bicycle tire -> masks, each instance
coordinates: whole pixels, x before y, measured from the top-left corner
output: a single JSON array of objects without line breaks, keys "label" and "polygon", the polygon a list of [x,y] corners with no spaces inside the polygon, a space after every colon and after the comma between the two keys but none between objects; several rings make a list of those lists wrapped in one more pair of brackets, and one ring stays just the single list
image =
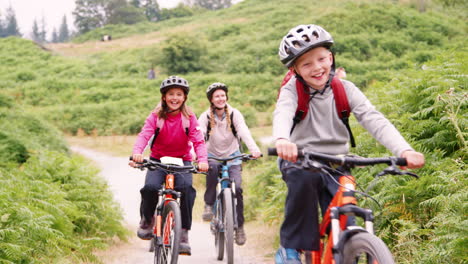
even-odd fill
[{"label": "bicycle tire", "polygon": [[223,198],[221,196],[216,202],[216,207],[215,214],[212,221],[212,224],[215,228],[215,245],[217,260],[223,260],[224,256],[224,249],[225,241],[224,230],[221,230],[222,224],[219,223],[223,223],[223,201],[222,203]]},{"label": "bicycle tire", "polygon": [[163,207],[162,218],[161,230],[162,238],[162,245],[155,245],[154,264],[178,264],[179,247],[182,230],[181,221],[182,223],[180,209],[178,203],[174,201],[170,201]]},{"label": "bicycle tire", "polygon": [[154,236],[150,241],[149,252],[154,252],[155,248],[155,241]]},{"label": "bicycle tire", "polygon": [[225,235],[225,243],[227,263],[232,264],[234,263],[234,221],[233,196],[232,192],[230,188],[223,189],[223,197],[224,217],[223,221],[224,225]]},{"label": "bicycle tire", "polygon": [[344,244],[343,251],[343,263],[346,264],[374,263],[383,264],[394,264],[393,256],[383,241],[379,238],[369,233],[362,232],[354,235]]}]

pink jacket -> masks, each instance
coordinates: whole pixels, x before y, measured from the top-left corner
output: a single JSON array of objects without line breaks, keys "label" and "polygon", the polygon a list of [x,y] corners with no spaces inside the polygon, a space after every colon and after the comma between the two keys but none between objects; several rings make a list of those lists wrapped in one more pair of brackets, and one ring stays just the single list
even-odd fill
[{"label": "pink jacket", "polygon": [[[182,114],[180,113],[174,116],[169,115],[160,131],[158,136],[155,141],[151,150],[151,157],[158,159],[164,156],[177,157],[189,161],[193,160],[191,153],[192,143],[197,157],[198,162],[203,162],[207,163],[207,152],[202,132],[200,130],[196,116],[193,113],[190,117],[190,122],[189,133],[187,136],[184,130],[182,122]],[[144,125],[139,133],[133,149],[133,154],[142,154],[150,139],[154,135],[158,119],[157,114],[151,113],[147,118]]]}]

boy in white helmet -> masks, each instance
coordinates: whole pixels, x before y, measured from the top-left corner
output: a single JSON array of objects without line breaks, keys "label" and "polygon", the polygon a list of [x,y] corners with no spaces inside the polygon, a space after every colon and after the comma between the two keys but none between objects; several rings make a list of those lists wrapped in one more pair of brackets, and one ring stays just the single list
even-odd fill
[{"label": "boy in white helmet", "polygon": [[[300,263],[299,250],[315,251],[319,249],[319,225],[318,204],[323,214],[337,189],[337,184],[323,176],[321,172],[314,172],[296,168],[289,166],[297,161],[298,155],[298,145],[306,150],[336,155],[348,153],[350,136],[348,130],[338,116],[333,95],[330,84],[335,74],[334,56],[330,49],[334,42],[330,34],[320,26],[314,25],[300,25],[291,29],[281,42],[279,49],[279,55],[282,63],[296,74],[281,89],[274,113],[273,122],[273,134],[279,159],[279,166],[289,191],[286,199],[284,220],[280,232],[280,249],[276,252],[275,260],[277,264],[281,263],[294,264]],[[407,158],[408,168],[418,168],[424,166],[424,157],[421,153],[414,151],[397,130],[369,101],[363,93],[352,83],[345,80],[341,80],[347,96],[351,111],[360,123],[375,138],[396,156]],[[298,95],[296,89],[296,80],[300,81],[310,95],[308,113],[302,121],[296,124],[293,120],[298,104]]]}]

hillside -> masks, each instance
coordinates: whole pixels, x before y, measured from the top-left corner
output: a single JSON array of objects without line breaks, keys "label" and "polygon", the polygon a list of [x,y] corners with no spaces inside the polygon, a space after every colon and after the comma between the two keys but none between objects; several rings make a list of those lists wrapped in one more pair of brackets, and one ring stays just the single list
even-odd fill
[{"label": "hillside", "polygon": [[[299,0],[293,1],[275,0],[246,0],[230,8],[156,23],[146,23],[130,26],[117,25],[105,27],[81,36],[73,42],[40,47],[28,40],[14,38],[0,39],[0,120],[2,127],[0,134],[0,147],[15,155],[0,155],[0,163],[14,167],[13,173],[1,167],[0,178],[10,182],[19,177],[28,183],[32,174],[58,175],[60,181],[71,178],[67,170],[77,173],[82,161],[71,160],[60,134],[117,135],[134,135],[139,131],[147,115],[159,101],[159,84],[166,76],[176,74],[185,77],[191,85],[189,104],[198,115],[209,106],[204,91],[211,82],[220,81],[230,85],[230,103],[242,111],[250,127],[255,128],[271,125],[271,117],[280,82],[286,70],[279,61],[277,53],[280,40],[296,24],[320,24],[334,36],[337,65],[346,68],[348,76],[397,127],[416,149],[426,154],[427,166],[419,171],[420,180],[386,178],[379,181],[379,185],[371,194],[384,205],[384,209],[369,203],[379,217],[376,228],[395,254],[399,263],[466,263],[466,196],[467,124],[467,81],[466,14],[434,3],[421,13],[409,1],[363,0]],[[266,158],[261,162],[245,167],[254,184],[249,187],[245,215],[249,220],[260,218],[276,228],[280,224],[286,188],[280,178],[273,158]],[[353,121],[352,125],[358,145],[354,153],[366,156],[388,155],[385,149],[379,145]],[[89,248],[101,246],[113,234],[124,235],[118,224],[101,227],[107,232],[82,251],[89,253]],[[361,185],[367,186],[372,179],[366,174],[375,170],[356,172]],[[19,208],[5,203],[0,209],[0,215],[10,214]],[[146,73],[153,64],[157,72],[157,80],[146,80]],[[102,208],[113,208],[111,198],[106,197],[102,206],[93,211],[97,216]],[[69,232],[69,219],[59,221],[60,232]],[[71,216],[83,220],[83,203],[77,212],[70,209]],[[113,40],[109,42],[98,41],[101,34],[112,34]],[[94,172],[88,172],[84,180],[93,184]],[[105,211],[105,217],[119,218],[115,211]],[[69,255],[74,247],[59,241]],[[78,231],[74,246],[85,239]],[[55,172],[62,162],[70,166]],[[55,217],[58,211],[53,207],[47,207]],[[15,256],[26,258],[17,251],[9,251]],[[7,241],[15,241],[19,233],[15,233]],[[41,160],[42,154],[50,159],[51,163]],[[57,256],[45,251],[46,256],[52,258]],[[7,255],[0,247],[0,257]],[[92,258],[92,254],[76,258]],[[0,223],[0,235],[5,227]],[[20,192],[25,198],[28,192]]]},{"label": "hillside", "polygon": [[[189,103],[198,114],[209,105],[204,99],[203,92],[210,82],[223,81],[231,87],[231,102],[244,111],[249,125],[256,125],[260,121],[255,117],[257,112],[270,112],[276,97],[278,85],[285,70],[277,58],[277,51],[280,40],[289,28],[299,23],[320,23],[333,34],[336,42],[337,64],[346,68],[350,79],[363,89],[375,80],[383,81],[390,80],[393,72],[414,68],[432,58],[440,51],[463,45],[464,28],[458,18],[435,12],[420,13],[409,7],[392,4],[386,1],[329,1],[325,4],[316,0],[312,6],[309,1],[295,1],[283,7],[278,0],[269,2],[251,0],[240,3],[229,9],[204,13],[198,16],[144,25],[157,31],[139,35],[122,35],[109,42],[100,42],[93,40],[88,42],[52,45],[53,53],[32,48],[29,52],[9,53],[5,54],[8,64],[0,66],[3,80],[19,80],[20,83],[5,84],[0,86],[6,93],[15,95],[22,104],[34,107],[35,111],[53,122],[65,132],[75,134],[80,127],[87,133],[96,130],[99,135],[136,133],[144,118],[140,111],[149,111],[159,100],[157,88],[163,78],[172,74],[180,74],[187,78],[193,88]],[[199,58],[183,57],[175,61],[166,56],[168,47],[176,48],[184,54],[199,54]],[[158,78],[154,81],[145,80],[146,73],[151,65],[155,65]],[[114,25],[108,29],[110,34],[117,30]],[[309,14],[316,14],[312,22]],[[65,54],[66,58],[53,54]],[[170,71],[175,67],[181,71]]]}]

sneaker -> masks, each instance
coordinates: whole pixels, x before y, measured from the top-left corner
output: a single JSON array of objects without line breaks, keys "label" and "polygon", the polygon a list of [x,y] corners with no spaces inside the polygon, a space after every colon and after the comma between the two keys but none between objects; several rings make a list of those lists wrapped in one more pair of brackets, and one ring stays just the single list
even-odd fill
[{"label": "sneaker", "polygon": [[299,253],[296,249],[286,248],[280,247],[276,253],[275,256],[275,264],[301,264]]},{"label": "sneaker", "polygon": [[240,246],[245,244],[246,240],[246,235],[244,230],[243,227],[238,227],[236,231],[235,240],[236,244]]},{"label": "sneaker", "polygon": [[181,237],[179,247],[179,254],[182,255],[186,255],[190,256],[191,254],[191,248],[189,244],[188,231],[187,229],[182,229]]},{"label": "sneaker", "polygon": [[145,240],[150,240],[153,238],[153,234],[154,218],[152,220],[150,224],[149,224],[142,218],[140,222],[140,223],[139,227],[137,231],[137,235],[140,239]]},{"label": "sneaker", "polygon": [[202,215],[203,222],[204,221],[211,221],[213,217],[213,207],[209,205],[205,204],[204,211]]}]

